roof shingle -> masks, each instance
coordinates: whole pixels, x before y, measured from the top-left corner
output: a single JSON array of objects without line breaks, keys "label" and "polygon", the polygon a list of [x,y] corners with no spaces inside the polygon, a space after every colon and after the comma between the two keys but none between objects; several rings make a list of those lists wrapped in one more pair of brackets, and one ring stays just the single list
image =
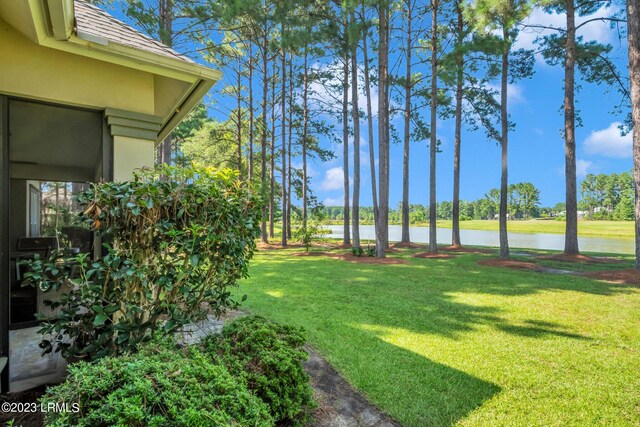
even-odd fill
[{"label": "roof shingle", "polygon": [[176,59],[189,63],[195,63],[194,61],[159,42],[145,35],[115,18],[99,8],[92,5],[82,0],[74,0],[74,5],[77,31],[103,38],[113,43],[119,44],[140,50]]}]

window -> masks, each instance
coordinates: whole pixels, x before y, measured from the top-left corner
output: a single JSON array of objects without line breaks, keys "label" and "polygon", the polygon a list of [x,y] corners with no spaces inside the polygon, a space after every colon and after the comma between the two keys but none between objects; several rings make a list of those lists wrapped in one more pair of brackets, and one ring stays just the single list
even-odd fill
[{"label": "window", "polygon": [[40,189],[33,185],[29,185],[29,223],[28,225],[29,229],[28,233],[29,237],[40,237],[41,215],[41,195]]}]

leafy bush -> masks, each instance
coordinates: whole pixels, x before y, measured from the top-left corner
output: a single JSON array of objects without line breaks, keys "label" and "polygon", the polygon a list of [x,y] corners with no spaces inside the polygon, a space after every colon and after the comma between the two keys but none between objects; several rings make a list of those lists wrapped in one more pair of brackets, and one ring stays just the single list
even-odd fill
[{"label": "leafy bush", "polygon": [[307,423],[314,405],[313,394],[309,381],[309,377],[304,370],[302,363],[308,356],[302,347],[307,339],[303,329],[271,322],[258,315],[239,319],[225,326],[220,336],[210,336],[203,343],[207,352],[226,366],[232,374],[245,379],[248,387],[269,406],[272,415],[276,422],[303,426]]},{"label": "leafy bush", "polygon": [[360,246],[356,247],[353,247],[352,250],[352,254],[355,256],[360,257],[363,255],[364,251],[365,250],[361,247]]},{"label": "leafy bush", "polygon": [[311,245],[314,241],[321,238],[327,234],[330,234],[330,230],[329,230],[318,223],[309,221],[306,226],[301,225],[294,229],[293,236],[294,240],[303,243],[305,246],[306,252],[308,252]]},{"label": "leafy bush", "polygon": [[247,389],[243,381],[236,380],[223,366],[214,364],[210,357],[194,346],[181,350],[165,341],[142,346],[138,353],[104,358],[92,363],[82,362],[69,365],[69,376],[65,382],[49,389],[40,402],[45,406],[78,403],[75,409],[72,405],[67,412],[50,411],[45,413],[45,425],[53,427],[152,426],[164,427],[205,426],[273,426],[274,422],[265,404]]},{"label": "leafy bush", "polygon": [[101,182],[78,196],[78,202],[87,207],[82,216],[105,241],[106,254],[100,259],[91,262],[86,255],[68,258],[57,252],[47,260],[30,261],[30,271],[25,277],[43,290],[58,289],[64,284],[72,284],[56,302],[46,302],[57,313],[42,320],[42,332],[51,338],[41,343],[44,352],[61,351],[64,357],[103,357],[134,349],[149,337],[151,332],[160,328],[169,333],[186,324],[202,320],[211,310],[217,314],[238,304],[231,299],[229,287],[248,274],[248,263],[254,252],[261,214],[258,194],[246,183],[239,180],[236,172],[229,170],[215,171],[208,168],[178,168],[166,166],[156,171],[141,171],[129,182]]},{"label": "leafy bush", "polygon": [[368,257],[375,257],[375,249],[376,249],[375,245],[373,246],[368,245],[366,251]]}]

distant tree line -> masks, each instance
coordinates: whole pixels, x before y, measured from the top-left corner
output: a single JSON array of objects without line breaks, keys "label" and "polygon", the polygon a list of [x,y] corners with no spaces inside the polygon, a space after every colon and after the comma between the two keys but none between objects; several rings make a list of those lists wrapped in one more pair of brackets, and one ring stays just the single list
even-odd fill
[{"label": "distant tree line", "polygon": [[614,173],[610,174],[587,175],[581,184],[581,201],[579,204],[579,209],[584,212],[586,217],[593,219],[622,220],[634,220],[634,214],[635,199],[634,194],[635,188],[632,172],[625,172],[618,174]]},{"label": "distant tree line", "polygon": [[[551,208],[540,208],[540,191],[531,183],[526,182],[508,185],[508,215],[510,219],[528,219],[543,216],[553,216],[558,213]],[[500,195],[500,189],[492,189],[482,198],[475,201],[459,200],[459,212],[460,220],[483,219],[495,219],[499,211]],[[409,224],[419,224],[428,222],[429,216],[429,205],[415,204],[410,204],[408,210]],[[436,216],[438,220],[453,220],[453,203],[449,201],[444,201],[436,204]],[[328,222],[340,222],[344,220],[342,207],[332,206],[327,206],[322,209],[324,220]],[[401,202],[397,209],[390,208],[389,213],[389,222],[395,224],[401,224],[403,220],[403,207]],[[360,222],[366,224],[372,224],[374,220],[374,209],[370,207],[360,207]]]},{"label": "distant tree line", "polygon": [[[581,199],[578,204],[581,217],[594,220],[634,220],[634,184],[632,172],[624,172],[619,174],[590,174],[581,182],[580,189]],[[540,207],[540,190],[529,182],[508,185],[508,219],[513,220],[525,220],[535,218],[563,218],[566,214],[566,203],[558,203],[552,207]],[[487,192],[484,197],[474,201],[459,200],[459,212],[460,220],[492,220],[498,217],[500,198],[500,190],[495,188]],[[429,205],[409,204],[409,224],[427,224],[429,217]],[[341,223],[344,219],[342,206],[326,206],[321,209],[323,221],[330,223]],[[437,220],[453,220],[453,202],[444,201],[436,204]],[[374,208],[361,206],[359,219],[362,224],[374,224]],[[403,224],[403,206],[400,202],[398,208],[389,210],[389,222],[393,224]]]}]

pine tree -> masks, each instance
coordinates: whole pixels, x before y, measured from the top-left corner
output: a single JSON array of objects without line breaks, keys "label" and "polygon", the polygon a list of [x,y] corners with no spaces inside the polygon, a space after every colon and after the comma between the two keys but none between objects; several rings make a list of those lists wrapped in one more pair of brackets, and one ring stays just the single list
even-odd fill
[{"label": "pine tree", "polygon": [[576,85],[575,81],[576,67],[586,81],[607,84],[615,84],[618,78],[613,62],[607,56],[612,46],[593,41],[585,42],[575,34],[579,29],[596,21],[619,21],[613,17],[599,17],[586,20],[576,26],[576,17],[590,17],[609,2],[603,1],[581,0],[555,0],[545,4],[546,11],[566,14],[566,28],[557,28],[540,25],[535,26],[557,31],[541,39],[543,56],[549,65],[564,65],[564,98],[563,102],[564,116],[565,164],[566,210],[566,221],[564,254],[571,255],[579,253],[578,238],[576,151],[576,140],[575,133],[577,112],[575,106]]},{"label": "pine tree", "polygon": [[501,112],[500,116],[501,130],[500,138],[501,154],[501,174],[499,220],[500,258],[506,260],[509,256],[509,250],[507,230],[508,200],[508,139],[510,125],[508,115],[508,83],[524,77],[530,76],[533,72],[533,52],[523,50],[512,52],[512,48],[518,33],[518,26],[530,12],[530,3],[526,0],[478,0],[469,11],[471,12],[470,17],[474,19],[476,28],[483,32],[494,30],[499,33],[497,44],[499,50],[501,75],[500,80],[500,98]]},{"label": "pine tree", "polygon": [[635,192],[635,245],[636,257],[635,268],[640,270],[640,0],[627,0],[628,41],[629,59],[629,74],[630,78],[633,132],[633,148],[634,170]]}]

